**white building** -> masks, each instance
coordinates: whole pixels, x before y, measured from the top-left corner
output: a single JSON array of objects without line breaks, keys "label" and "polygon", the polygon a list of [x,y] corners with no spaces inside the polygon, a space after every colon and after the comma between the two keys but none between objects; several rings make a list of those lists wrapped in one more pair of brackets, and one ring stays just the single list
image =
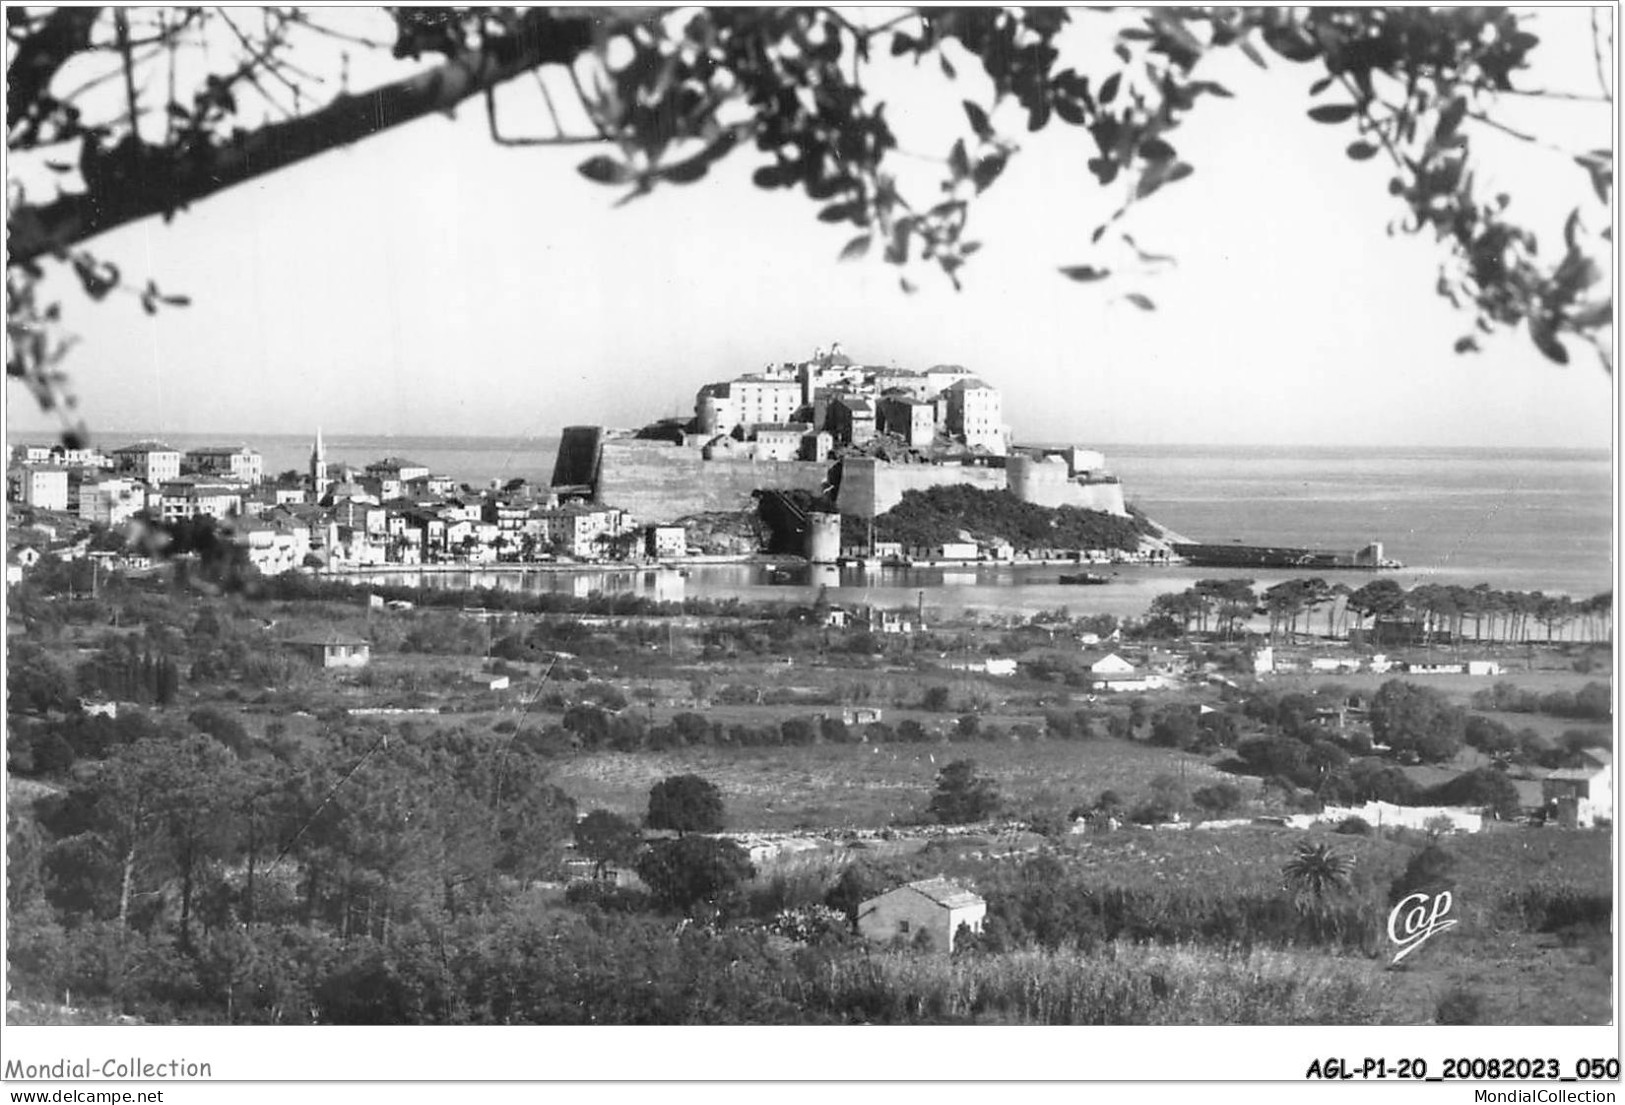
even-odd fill
[{"label": "white building", "polygon": [[51,466],[30,466],[14,470],[13,476],[16,486],[16,498],[28,506],[43,510],[67,511],[69,507],[69,474],[66,468]]},{"label": "white building", "polygon": [[132,479],[113,477],[81,484],[79,494],[78,515],[83,521],[110,526],[120,525],[145,507],[146,493]]},{"label": "white building", "polygon": [[263,458],[259,453],[244,446],[212,446],[189,450],[185,455],[186,466],[195,473],[233,479],[251,485],[258,485],[264,478]]},{"label": "white building", "polygon": [[933,950],[951,952],[960,926],[965,924],[973,931],[980,932],[986,913],[986,902],[979,896],[944,878],[911,883],[861,903],[858,915],[858,928],[861,935],[871,940],[885,942],[900,937],[912,943],[924,931]]},{"label": "white building", "polygon": [[181,473],[181,452],[164,443],[155,441],[144,441],[132,444],[114,451],[113,458],[118,471],[131,473],[152,486],[178,478]]},{"label": "white building", "polygon": [[1542,796],[1550,818],[1567,827],[1586,828],[1593,827],[1600,821],[1613,821],[1612,772],[1612,757],[1606,751],[1588,750],[1585,754],[1594,761],[1587,766],[1552,770],[1542,781]]},{"label": "white building", "polygon": [[944,390],[947,401],[947,425],[949,432],[960,435],[967,447],[981,447],[997,455],[1004,455],[1007,450],[1002,417],[1002,400],[999,392],[979,379],[971,377],[957,381]]}]

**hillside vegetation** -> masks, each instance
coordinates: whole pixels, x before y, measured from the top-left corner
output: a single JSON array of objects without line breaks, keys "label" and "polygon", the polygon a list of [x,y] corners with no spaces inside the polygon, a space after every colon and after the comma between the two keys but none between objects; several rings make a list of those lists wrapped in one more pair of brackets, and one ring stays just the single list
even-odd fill
[{"label": "hillside vegetation", "polygon": [[[1141,516],[1125,517],[1073,507],[1050,508],[1020,501],[1006,490],[991,491],[960,485],[946,485],[923,490],[908,490],[897,505],[875,519],[875,539],[911,546],[932,545],[963,540],[962,534],[978,542],[1006,541],[1018,548],[1104,549],[1137,550],[1143,538],[1155,534],[1155,528]],[[850,535],[866,532],[867,524],[863,519],[843,517],[843,533]]]}]

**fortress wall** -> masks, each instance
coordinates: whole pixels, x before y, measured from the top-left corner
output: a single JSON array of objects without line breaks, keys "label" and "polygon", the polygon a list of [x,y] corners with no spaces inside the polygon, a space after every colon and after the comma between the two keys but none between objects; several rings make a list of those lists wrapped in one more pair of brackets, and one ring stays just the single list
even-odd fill
[{"label": "fortress wall", "polygon": [[603,433],[600,426],[570,426],[563,430],[551,482],[553,486],[593,484],[597,477]]},{"label": "fortress wall", "polygon": [[703,460],[699,450],[664,442],[613,439],[603,442],[595,499],[600,503],[625,509],[640,523],[664,522],[699,513],[749,510],[755,505],[750,493],[760,488],[799,489],[819,493],[827,480],[828,464],[798,461]]},{"label": "fortress wall", "polygon": [[1005,462],[1009,489],[1019,501],[1050,508],[1070,504],[1069,496],[1070,474],[1065,460],[1041,461],[1025,456],[1012,456]]},{"label": "fortress wall", "polygon": [[1128,516],[1121,483],[1078,484],[1071,482],[1064,504],[1090,510],[1105,512],[1120,516]]},{"label": "fortress wall", "polygon": [[949,484],[966,484],[986,490],[1002,490],[1007,486],[1005,469],[949,466],[891,464],[867,458],[850,458],[844,461],[838,504],[842,512],[868,518],[884,513],[900,501],[905,491],[926,489]]}]

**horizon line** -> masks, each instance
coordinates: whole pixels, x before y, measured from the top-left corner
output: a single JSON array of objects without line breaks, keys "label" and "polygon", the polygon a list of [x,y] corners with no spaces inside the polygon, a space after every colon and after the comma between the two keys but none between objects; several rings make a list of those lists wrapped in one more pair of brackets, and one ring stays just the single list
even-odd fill
[{"label": "horizon line", "polygon": [[[1091,441],[1075,440],[1013,440],[1012,448],[1062,448],[1072,446],[1103,449],[1126,447],[1137,448],[1231,449],[1242,448],[1297,450],[1368,449],[1397,449],[1427,451],[1475,450],[1530,451],[1551,451],[1581,453],[1614,453],[1614,445],[1527,444],[1450,444],[1410,442],[1304,441]],[[167,436],[214,439],[223,445],[250,444],[255,437],[307,437],[314,441],[315,427],[298,430],[264,430],[248,433],[239,431],[165,430],[117,428],[89,431],[88,440],[113,436],[149,439]],[[557,439],[565,427],[543,434],[528,432],[382,432],[374,430],[338,430],[337,437],[384,438],[436,438],[446,440],[470,440]],[[7,425],[5,432],[6,444],[36,444],[30,437],[58,437],[59,431],[15,432]],[[620,430],[635,430],[605,422],[576,422],[568,425],[591,425]],[[321,431],[324,441],[331,442],[336,431],[324,425]]]}]

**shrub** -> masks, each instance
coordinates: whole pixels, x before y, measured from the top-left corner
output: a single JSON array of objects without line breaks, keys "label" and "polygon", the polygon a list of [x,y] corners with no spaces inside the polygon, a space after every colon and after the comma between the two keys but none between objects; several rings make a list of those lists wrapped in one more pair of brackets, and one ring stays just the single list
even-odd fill
[{"label": "shrub", "polygon": [[1459,983],[1446,991],[1436,1002],[1435,1023],[1445,1025],[1471,1025],[1481,1023],[1484,1002],[1481,994]]},{"label": "shrub", "polygon": [[935,789],[927,811],[939,822],[945,824],[961,824],[983,820],[992,815],[998,809],[1001,800],[993,781],[976,773],[974,760],[959,760],[949,763],[938,775]]},{"label": "shrub", "polygon": [[686,836],[674,841],[661,842],[645,850],[637,861],[636,872],[649,886],[659,906],[691,913],[702,904],[718,908],[728,907],[740,884],[754,876],[755,870],[744,849],[732,841],[713,837]]},{"label": "shrub", "polygon": [[583,880],[571,884],[565,891],[565,901],[573,906],[595,907],[607,913],[634,913],[646,911],[651,903],[650,895],[645,891],[630,887],[622,887],[606,881],[592,880]]},{"label": "shrub", "polygon": [[1374,830],[1368,821],[1357,815],[1352,815],[1342,820],[1335,826],[1334,831],[1341,834],[1349,835],[1370,836]]},{"label": "shrub", "polygon": [[1192,793],[1192,801],[1207,814],[1214,817],[1219,817],[1238,808],[1241,804],[1243,797],[1240,788],[1228,782],[1222,782],[1199,788]]},{"label": "shrub", "polygon": [[1408,895],[1418,892],[1434,894],[1453,888],[1455,881],[1453,875],[1457,858],[1438,842],[1431,842],[1411,857],[1402,873],[1391,882],[1389,893],[1389,904],[1396,904]]}]

